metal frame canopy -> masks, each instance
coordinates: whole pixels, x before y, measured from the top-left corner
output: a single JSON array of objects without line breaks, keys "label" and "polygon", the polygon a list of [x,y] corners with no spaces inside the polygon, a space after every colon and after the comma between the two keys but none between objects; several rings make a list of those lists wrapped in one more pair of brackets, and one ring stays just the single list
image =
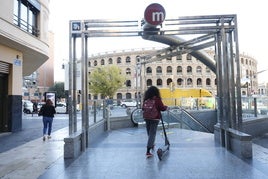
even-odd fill
[{"label": "metal frame canopy", "polygon": [[[88,70],[87,66],[88,62],[88,38],[99,37],[123,37],[140,36],[144,39],[163,43],[169,46],[168,48],[158,51],[149,58],[143,58],[142,64],[148,63],[162,59],[168,56],[173,56],[185,53],[189,53],[198,59],[214,71],[217,77],[218,117],[218,124],[221,128],[220,137],[222,145],[229,147],[229,142],[227,128],[240,129],[242,126],[242,115],[240,85],[240,73],[239,52],[237,26],[237,19],[236,15],[189,16],[179,17],[175,19],[169,19],[163,20],[162,15],[166,14],[158,14],[157,18],[162,18],[160,24],[150,24],[145,20],[103,20],[99,19],[95,20],[80,20],[70,21],[70,34],[69,73],[69,98],[73,102],[70,106],[70,133],[76,132],[76,126],[75,107],[76,101],[75,97],[76,89],[76,83],[75,79],[76,71],[76,38],[81,38],[81,53],[82,91],[82,126],[83,132],[87,133],[88,125],[87,97],[88,89]],[[215,56],[214,60],[201,50],[209,47],[215,47]],[[185,35],[189,37],[189,41],[180,37]]]}]

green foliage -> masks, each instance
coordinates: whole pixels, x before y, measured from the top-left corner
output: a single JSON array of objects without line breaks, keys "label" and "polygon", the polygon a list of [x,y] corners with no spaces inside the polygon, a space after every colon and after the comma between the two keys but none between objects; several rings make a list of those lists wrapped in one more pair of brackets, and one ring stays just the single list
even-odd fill
[{"label": "green foliage", "polygon": [[56,98],[58,99],[62,98],[66,98],[67,93],[64,89],[64,83],[62,82],[55,82],[53,86],[49,88],[49,92],[50,91],[56,92]]},{"label": "green foliage", "polygon": [[125,81],[125,79],[121,74],[121,69],[116,66],[107,66],[103,67],[99,67],[93,70],[90,75],[89,80],[89,90],[96,95],[99,94],[100,94],[105,97],[110,97],[114,96],[114,95],[118,89],[122,87]]}]

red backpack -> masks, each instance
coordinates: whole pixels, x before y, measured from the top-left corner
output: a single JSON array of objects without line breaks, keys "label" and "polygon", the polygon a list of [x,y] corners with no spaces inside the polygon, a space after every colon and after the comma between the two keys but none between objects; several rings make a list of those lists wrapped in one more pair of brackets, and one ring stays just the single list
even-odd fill
[{"label": "red backpack", "polygon": [[146,119],[157,119],[158,117],[158,113],[159,113],[157,109],[155,104],[155,100],[153,99],[148,99],[144,101],[143,106],[143,118]]}]

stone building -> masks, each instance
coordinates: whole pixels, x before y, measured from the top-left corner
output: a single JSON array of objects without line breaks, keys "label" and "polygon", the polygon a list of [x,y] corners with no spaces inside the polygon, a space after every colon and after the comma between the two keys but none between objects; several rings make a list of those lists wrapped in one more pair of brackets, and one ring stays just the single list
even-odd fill
[{"label": "stone building", "polygon": [[[189,54],[184,54],[173,57],[167,58],[163,60],[145,64],[142,68],[137,65],[141,57],[145,56],[149,56],[159,49],[152,48],[150,49],[146,49],[137,49],[117,51],[95,54],[90,57],[88,66],[89,68],[89,72],[96,67],[108,65],[116,65],[120,67],[122,71],[122,75],[126,75],[126,80],[125,84],[116,94],[112,99],[135,99],[139,93],[142,93],[149,86],[154,85],[161,89],[162,88],[169,88],[170,82],[173,82],[175,88],[190,88],[205,89],[211,92],[215,96],[217,93],[216,75],[206,66],[197,59]],[[257,73],[257,61],[253,58],[244,54],[240,54],[241,70],[241,77],[245,77],[251,81],[242,87],[242,94],[248,94],[249,91],[256,91],[257,93],[258,84],[256,76],[253,75]],[[214,56],[214,51],[209,49],[205,51],[212,57]],[[90,99],[101,99],[101,96],[94,96],[90,94]],[[137,80],[139,75],[141,76],[141,81]],[[142,69],[140,74],[138,71],[140,67]]]}]

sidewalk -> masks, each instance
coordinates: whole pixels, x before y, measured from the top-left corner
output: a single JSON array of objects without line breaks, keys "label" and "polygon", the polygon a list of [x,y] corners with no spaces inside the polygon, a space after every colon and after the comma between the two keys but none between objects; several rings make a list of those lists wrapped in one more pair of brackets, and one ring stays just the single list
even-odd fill
[{"label": "sidewalk", "polygon": [[[38,178],[42,179],[89,178],[95,178],[99,179],[106,178],[126,178],[131,179],[142,178],[165,178],[169,179],[178,178],[233,178],[237,179],[268,178],[268,149],[253,144],[253,159],[244,161],[214,143],[214,135],[210,134],[192,131],[173,128],[167,130],[169,139],[171,143],[170,151],[161,162],[156,155],[152,158],[146,159],[145,154],[146,137],[145,128],[130,128],[110,131],[97,142],[93,144],[77,159],[73,161],[63,159],[63,138],[68,135],[68,128],[61,129],[53,133],[51,140],[43,142],[41,137],[32,141],[6,152],[0,153],[0,179],[9,179],[33,179]],[[158,130],[156,146],[157,147],[164,143],[162,133]]]},{"label": "sidewalk", "polygon": [[68,135],[68,128],[64,128],[53,133],[52,132],[53,139],[43,142],[42,138],[39,138],[17,147],[2,153],[0,153],[0,178],[7,179],[33,179],[37,178],[41,175],[48,170],[49,167],[53,165],[57,160],[63,160],[63,144],[64,146],[63,138]]}]

